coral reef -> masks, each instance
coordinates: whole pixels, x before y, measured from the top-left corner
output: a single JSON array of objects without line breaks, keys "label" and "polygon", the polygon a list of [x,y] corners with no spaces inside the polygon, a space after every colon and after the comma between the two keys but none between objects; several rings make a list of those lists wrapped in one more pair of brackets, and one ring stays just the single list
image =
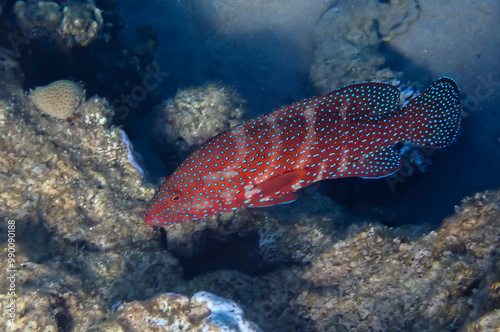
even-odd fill
[{"label": "coral reef", "polygon": [[71,38],[67,38],[67,45],[70,46],[74,44],[82,46],[88,46],[96,37],[103,24],[103,20],[101,15],[101,11],[92,3],[70,2],[63,8],[63,17],[59,27],[63,35],[71,36]]},{"label": "coral reef", "polygon": [[[257,260],[267,274],[253,277],[232,272],[214,272],[197,276],[193,281],[214,293],[240,301],[247,315],[264,329],[322,331],[330,329],[336,331],[353,330],[374,331],[387,330],[438,331],[462,327],[477,319],[477,324],[493,324],[489,318],[500,304],[495,285],[499,277],[497,253],[500,249],[497,230],[500,220],[500,192],[487,192],[465,200],[454,216],[447,219],[439,229],[422,236],[418,229],[406,228],[393,229],[377,225],[360,224],[351,226],[346,232],[330,227],[347,215],[340,211],[330,212],[326,215],[304,216],[300,222],[286,226],[281,225],[266,212],[258,211],[251,216],[236,217],[238,226],[245,230],[245,219],[251,219],[259,238]],[[169,234],[183,228],[183,239],[189,239],[190,228],[198,236],[204,232],[193,224],[186,227],[173,226],[167,230]],[[175,242],[169,238],[167,242],[172,244],[172,250],[194,250]],[[214,257],[212,252],[205,256],[205,262]],[[201,237],[198,246],[209,237]],[[232,227],[228,224],[223,229]]]},{"label": "coral reef", "polygon": [[[21,87],[24,78],[14,52],[0,48],[0,259],[4,265],[12,247],[7,234],[15,234],[15,253],[11,268],[17,272],[12,283],[8,269],[0,268],[0,329],[8,331],[32,330],[119,331],[259,330],[286,331],[374,331],[387,330],[428,331],[458,330],[477,331],[500,329],[500,265],[499,261],[500,191],[483,192],[464,200],[451,216],[432,232],[424,233],[419,226],[394,228],[382,226],[375,220],[357,220],[313,187],[304,190],[296,204],[243,211],[211,217],[198,222],[157,229],[143,225],[141,217],[145,205],[156,189],[144,180],[125,131],[111,125],[113,109],[105,99],[95,96],[76,105],[70,117],[63,119],[42,114]],[[201,88],[182,91],[159,109],[160,118],[169,129],[157,128],[158,138],[184,152],[209,136],[241,121],[244,114],[241,100],[232,89],[211,85]],[[385,25],[378,14],[379,26],[371,41],[360,41],[354,53],[358,57],[361,44],[377,58],[377,39],[389,39],[410,21],[399,16]],[[125,57],[135,74],[146,72],[139,49]],[[26,6],[39,6],[48,13],[63,15],[50,1],[25,1]],[[145,28],[140,48],[154,53],[154,32]],[[408,11],[414,2],[384,1],[366,8],[394,8],[398,4],[409,4]],[[422,164],[419,156],[412,156],[410,149],[409,159]],[[10,306],[15,302],[14,318],[10,321]],[[209,122],[212,133],[203,129],[203,121]],[[13,283],[15,291],[14,297],[6,291]],[[47,34],[49,28],[41,27],[40,33]],[[98,38],[88,47],[105,41]],[[370,36],[373,26],[365,26]]]},{"label": "coral reef", "polygon": [[31,99],[38,109],[44,113],[60,119],[65,119],[73,115],[80,102],[86,97],[82,87],[79,84],[69,80],[59,80],[45,86],[38,87],[31,91],[30,94]]},{"label": "coral reef", "polygon": [[325,13],[316,27],[315,36],[317,46],[314,55],[314,60],[310,70],[310,76],[313,83],[320,92],[325,92],[347,84],[374,79],[384,81],[397,77],[398,73],[393,72],[383,66],[385,62],[385,58],[379,50],[382,41],[390,40],[394,35],[405,31],[408,27],[418,16],[419,11],[416,1],[411,0],[391,1],[387,3],[373,0],[359,0],[355,1],[340,1],[331,9]]},{"label": "coral reef", "polygon": [[191,299],[183,295],[171,293],[160,294],[149,300],[141,302],[137,301],[120,305],[116,311],[110,315],[106,321],[92,327],[92,331],[125,331],[129,330],[152,331],[163,329],[170,331],[239,331],[244,332],[261,331],[254,324],[245,320],[241,309],[233,302],[216,296],[207,292],[200,292],[193,295]]},{"label": "coral reef", "polygon": [[[2,124],[0,128],[1,146],[1,162],[0,175],[1,181],[0,214],[5,217],[15,219],[24,218],[28,215],[34,215],[38,221],[43,220],[45,227],[54,231],[62,238],[74,244],[104,248],[112,246],[119,237],[131,231],[130,227],[135,217],[124,211],[136,208],[138,213],[143,202],[150,194],[150,190],[144,186],[139,172],[128,154],[129,149],[122,137],[122,131],[117,128],[110,129],[110,119],[112,112],[106,102],[99,98],[93,97],[76,108],[70,122],[44,116],[30,105],[28,97],[18,92],[12,102],[3,102],[1,110]],[[72,226],[73,222],[79,225],[94,226],[91,238],[84,236],[80,226]],[[85,214],[80,213],[82,206],[89,210]],[[98,230],[112,226],[104,234]],[[108,220],[105,224],[98,220]]]},{"label": "coral reef", "polygon": [[312,286],[294,298],[291,305],[297,313],[311,323],[310,328],[316,330],[324,330],[332,326],[347,330],[354,328],[369,331],[397,329],[439,331],[462,325],[482,312],[486,295],[482,289],[487,289],[498,275],[494,268],[498,261],[496,254],[500,248],[495,229],[500,221],[499,193],[486,193],[464,200],[456,215],[446,220],[440,229],[413,241],[377,226],[362,231],[347,239],[336,243],[317,258],[303,276]]},{"label": "coral reef", "polygon": [[[18,234],[17,271],[17,316],[14,326],[0,321],[11,329],[32,328],[72,328],[82,330],[127,329],[133,326],[146,330],[167,326],[175,331],[202,328],[216,322],[218,308],[193,299],[207,296],[186,297],[202,289],[239,303],[247,317],[265,330],[379,330],[396,329],[440,331],[447,328],[469,326],[477,330],[485,326],[495,326],[495,310],[500,304],[496,289],[499,277],[497,253],[500,248],[497,231],[500,220],[500,193],[484,193],[465,200],[461,208],[436,231],[421,237],[416,231],[361,224],[343,230],[353,219],[331,202],[321,203],[321,195],[309,189],[304,205],[322,204],[331,208],[325,212],[321,205],[313,216],[302,206],[303,215],[287,225],[280,224],[267,210],[255,210],[213,217],[195,224],[176,225],[166,229],[166,240],[152,241],[153,229],[139,224],[144,193],[151,195],[153,191],[143,187],[120,135],[101,118],[88,114],[106,114],[106,108],[95,98],[78,108],[79,117],[69,122],[47,118],[30,109],[20,93],[13,104],[2,102],[2,137],[19,148],[18,141],[30,143],[36,151],[26,154],[3,141],[2,160],[23,160],[2,171],[2,216],[15,219]],[[213,264],[215,268],[190,272],[190,264],[208,265]],[[30,136],[30,130],[44,127],[51,135]],[[243,263],[231,266],[228,260],[238,254]],[[5,270],[1,270],[0,288],[5,289]],[[74,138],[61,147],[62,141],[71,139],[65,132],[74,132]],[[93,153],[103,157],[85,162]],[[0,302],[4,311],[7,301],[5,296]],[[3,241],[1,253],[6,254],[7,245]],[[68,182],[55,185],[53,178]],[[72,167],[61,167],[73,159]],[[101,162],[115,167],[100,167]],[[26,236],[34,228],[37,234]],[[165,251],[162,241],[166,242],[169,249]],[[20,197],[27,198],[24,207]],[[220,252],[213,250],[217,242]],[[210,295],[211,300],[222,301]]]},{"label": "coral reef", "polygon": [[[155,60],[155,53],[158,46],[156,30],[150,26],[142,26],[137,29],[136,40],[127,43],[118,35],[126,23],[116,9],[117,1],[45,1],[27,0],[16,2],[4,9],[0,26],[0,44],[15,54],[16,61],[24,72],[24,88],[49,84],[53,81],[70,78],[75,81],[85,82],[86,91],[91,95],[97,93],[110,101],[115,110],[115,118],[135,124],[137,117],[161,101],[160,95],[164,88],[159,85],[165,82],[166,73],[160,72]],[[102,6],[102,10],[95,5]]]},{"label": "coral reef", "polygon": [[27,2],[23,1],[19,1],[15,3],[13,10],[23,34],[27,38],[42,38],[50,36],[57,37],[57,33],[62,15],[61,8],[57,2],[49,1],[40,1],[28,0]]},{"label": "coral reef", "polygon": [[[6,258],[9,247],[5,237],[9,220],[15,220],[16,244],[15,260],[16,312],[12,323],[3,315],[0,324],[11,330],[25,329],[126,330],[136,326],[148,330],[168,327],[175,331],[208,328],[259,329],[251,321],[264,330],[386,330],[390,329],[439,331],[467,326],[472,330],[496,325],[495,310],[499,308],[498,231],[500,220],[500,192],[487,192],[465,200],[437,231],[422,235],[417,228],[390,228],[358,221],[312,187],[304,191],[297,204],[286,207],[240,211],[157,230],[142,223],[140,214],[155,190],[145,183],[132,157],[131,146],[121,130],[110,125],[111,110],[103,99],[94,96],[76,108],[73,118],[61,119],[45,116],[35,108],[26,94],[18,89],[7,92],[12,98],[0,100],[0,254]],[[217,323],[221,314],[218,296],[233,301],[225,303],[234,310],[231,320]],[[0,271],[0,288],[5,295],[9,285],[7,269]],[[6,312],[10,297],[0,297],[0,310]],[[213,294],[192,295],[203,290]]]},{"label": "coral reef", "polygon": [[234,88],[229,87],[218,84],[209,84],[202,87],[191,88],[179,91],[174,98],[168,100],[158,107],[155,113],[155,121],[154,134],[161,151],[173,151],[183,158],[190,151],[198,147],[207,140],[228,129],[243,122],[245,113],[243,106],[243,101]]},{"label": "coral reef", "polygon": [[16,16],[23,35],[27,38],[48,38],[57,40],[64,48],[70,48],[77,45],[82,46],[88,46],[96,37],[103,24],[103,19],[101,15],[101,11],[91,2],[73,1],[67,1],[64,5],[60,5],[56,2],[52,1],[44,1],[28,0],[26,1],[17,1],[14,6],[13,10]]}]

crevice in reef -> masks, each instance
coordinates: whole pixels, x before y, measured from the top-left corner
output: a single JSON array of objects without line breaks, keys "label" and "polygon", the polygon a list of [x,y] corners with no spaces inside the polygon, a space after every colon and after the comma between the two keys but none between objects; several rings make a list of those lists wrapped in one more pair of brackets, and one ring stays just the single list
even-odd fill
[{"label": "crevice in reef", "polygon": [[63,331],[61,332],[69,331],[73,330],[73,320],[68,311],[68,306],[65,299],[62,297],[58,297],[52,308],[52,313],[54,316],[58,327],[58,331]]},{"label": "crevice in reef", "polygon": [[[177,246],[171,249],[172,254],[177,258],[183,269],[183,279],[190,280],[197,276],[223,269],[231,269],[255,276],[263,275],[277,268],[276,264],[271,264],[263,262],[259,254],[259,233],[254,229],[243,232],[227,234],[221,236],[219,233],[208,230],[193,233],[193,237],[196,237],[197,248],[188,254],[184,251],[182,246]],[[160,242],[167,241],[162,239],[163,235],[160,235]],[[160,231],[161,234],[166,231]]]}]

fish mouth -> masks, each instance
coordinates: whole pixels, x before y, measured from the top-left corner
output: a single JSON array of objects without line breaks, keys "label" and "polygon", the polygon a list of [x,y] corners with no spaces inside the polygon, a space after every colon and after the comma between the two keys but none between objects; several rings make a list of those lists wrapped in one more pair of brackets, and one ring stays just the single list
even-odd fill
[{"label": "fish mouth", "polygon": [[146,211],[143,215],[143,219],[145,224],[152,226],[163,226],[168,223],[163,222],[165,221],[160,221],[158,217],[152,216],[148,213]]},{"label": "fish mouth", "polygon": [[149,214],[145,213],[143,216],[144,223],[148,225],[152,225],[153,226],[159,224],[159,222],[155,222],[155,221]]}]

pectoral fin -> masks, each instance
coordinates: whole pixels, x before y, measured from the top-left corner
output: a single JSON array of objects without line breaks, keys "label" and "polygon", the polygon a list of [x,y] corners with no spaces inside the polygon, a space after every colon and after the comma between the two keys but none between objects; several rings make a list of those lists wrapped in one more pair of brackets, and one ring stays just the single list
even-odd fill
[{"label": "pectoral fin", "polygon": [[264,207],[279,204],[289,203],[297,199],[297,197],[293,192],[301,188],[301,184],[306,178],[309,173],[307,170],[302,169],[298,170],[293,170],[283,174],[281,174],[265,181],[248,190],[245,194],[246,202],[252,207]]},{"label": "pectoral fin", "polygon": [[294,193],[291,193],[280,196],[277,196],[268,200],[264,201],[259,201],[252,205],[251,207],[266,207],[275,205],[282,204],[290,203],[294,201],[298,198],[297,195],[293,194]]}]

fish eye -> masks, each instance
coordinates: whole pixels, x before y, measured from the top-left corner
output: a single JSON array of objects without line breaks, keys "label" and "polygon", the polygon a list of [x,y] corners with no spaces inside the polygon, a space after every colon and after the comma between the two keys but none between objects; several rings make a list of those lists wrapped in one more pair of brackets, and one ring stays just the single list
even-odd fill
[{"label": "fish eye", "polygon": [[179,202],[181,199],[182,198],[180,193],[173,193],[170,199],[171,202]]}]

